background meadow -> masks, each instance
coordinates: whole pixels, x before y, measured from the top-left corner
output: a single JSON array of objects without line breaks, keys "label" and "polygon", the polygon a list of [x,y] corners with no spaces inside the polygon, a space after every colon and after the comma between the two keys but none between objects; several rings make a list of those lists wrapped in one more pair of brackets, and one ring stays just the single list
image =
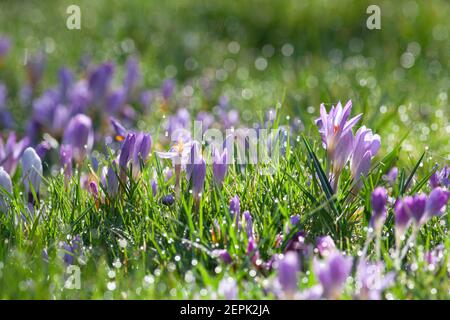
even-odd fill
[{"label": "background meadow", "polygon": [[[72,71],[75,81],[89,78],[96,67],[109,60],[115,67],[108,91],[120,88],[127,76],[129,57],[137,58],[141,76],[133,99],[113,115],[127,128],[150,133],[153,148],[137,179],[129,175],[118,196],[111,197],[100,182],[102,167],[109,167],[122,148],[114,136],[106,109],[88,106],[96,135],[93,150],[81,164],[73,164],[73,174],[69,178],[60,170],[60,147],[68,121],[56,129],[41,125],[33,135],[32,147],[45,140],[51,147],[42,159],[43,173],[39,202],[34,203],[36,216],[22,223],[18,219],[28,206],[21,164],[12,176],[13,188],[7,212],[0,213],[0,298],[87,299],[123,299],[238,298],[245,299],[308,298],[309,289],[321,283],[312,260],[326,257],[318,249],[318,237],[329,235],[339,250],[357,261],[366,247],[368,260],[383,262],[387,274],[395,279],[379,292],[382,299],[448,299],[450,294],[448,255],[450,246],[448,209],[422,226],[400,266],[396,267],[394,200],[421,192],[429,194],[432,188],[428,181],[435,170],[444,168],[450,161],[450,126],[449,119],[450,3],[446,1],[377,1],[382,15],[381,30],[366,29],[368,1],[157,1],[76,1],[81,9],[81,30],[66,29],[66,8],[74,1],[4,1],[0,2],[0,37],[8,37],[12,43],[8,54],[0,60],[0,81],[8,89],[2,110],[10,113],[13,121],[0,127],[3,140],[14,130],[20,138],[30,133],[30,120],[39,115],[34,104],[51,88],[61,84],[58,72],[63,66]],[[229,166],[222,188],[214,184],[213,171],[208,167],[199,206],[194,203],[191,185],[183,177],[179,195],[174,192],[175,177],[170,177],[171,162],[157,156],[155,151],[167,151],[171,146],[165,134],[167,121],[187,109],[189,123],[204,113],[211,114],[217,126],[225,129],[225,120],[238,127],[266,125],[271,128],[291,127],[285,153],[274,175],[260,175],[258,166]],[[321,102],[329,109],[340,101],[344,104],[352,100],[352,115],[363,114],[356,128],[365,125],[381,137],[381,146],[359,191],[352,190],[349,170],[342,173],[339,190],[330,195],[319,169],[328,165],[315,121],[318,117]],[[295,295],[284,287],[280,269],[266,266],[282,253],[299,230],[306,245],[295,251],[301,255]],[[387,217],[379,244],[367,242],[367,232],[372,213],[371,192],[378,186],[384,186],[389,194]],[[248,210],[253,220],[254,241],[259,255],[249,254],[250,237],[237,227],[229,211],[230,201],[237,194],[242,212]],[[369,298],[356,293],[357,275],[350,277],[333,298]],[[65,288],[68,264],[80,266],[80,289]],[[40,53],[44,58],[42,73],[34,85],[31,63]],[[97,181],[100,197],[94,197],[86,181]],[[398,178],[390,183],[388,175],[392,168],[398,168]],[[232,263],[215,253],[223,248],[231,257]],[[33,92],[27,96],[26,86],[33,84]],[[167,196],[174,194],[174,202],[168,206]],[[292,215],[299,215],[299,222],[292,224]],[[228,109],[225,117],[221,112],[224,104]],[[358,274],[354,263],[351,274]]]}]

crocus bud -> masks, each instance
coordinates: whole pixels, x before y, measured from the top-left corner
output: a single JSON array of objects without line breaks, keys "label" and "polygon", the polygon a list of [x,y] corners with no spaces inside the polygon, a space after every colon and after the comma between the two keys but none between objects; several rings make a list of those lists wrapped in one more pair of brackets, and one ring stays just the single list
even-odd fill
[{"label": "crocus bud", "polygon": [[436,187],[436,188],[432,190],[430,194],[426,203],[426,207],[425,210],[428,217],[439,215],[443,213],[446,205],[450,196],[450,192],[444,188],[438,187]]},{"label": "crocus bud", "polygon": [[213,256],[219,258],[223,263],[227,264],[231,264],[232,262],[232,258],[230,254],[229,254],[227,250],[223,249],[217,249],[213,251]]},{"label": "crocus bud", "polygon": [[298,281],[297,277],[300,267],[298,254],[292,251],[288,251],[284,256],[278,263],[278,280],[284,292],[288,294],[292,294],[296,292],[298,288],[297,280]]},{"label": "crocus bud", "polygon": [[253,238],[253,226],[252,217],[249,211],[245,211],[243,214],[245,224],[245,228],[247,235],[248,238]]},{"label": "crocus bud", "polygon": [[320,282],[324,290],[324,294],[327,298],[332,299],[336,299],[340,297],[342,289],[347,279],[350,274],[352,267],[352,258],[343,256],[342,254],[336,251],[331,253],[325,261],[314,260],[314,272],[316,276]]},{"label": "crocus bud", "polygon": [[132,156],[132,152],[133,152],[136,139],[136,137],[134,133],[128,133],[128,134],[121,148],[121,150],[119,158],[120,176],[122,180],[125,180],[126,176],[126,172],[128,163]]},{"label": "crocus bud", "polygon": [[240,201],[238,196],[236,194],[230,201],[229,209],[230,211],[231,216],[234,217],[235,217],[236,222],[239,218],[240,212]]},{"label": "crocus bud", "polygon": [[113,164],[113,166],[108,167],[108,169],[106,175],[107,190],[109,197],[114,197],[117,195],[119,186],[119,182],[117,176],[117,174],[115,168],[115,164]]},{"label": "crocus bud", "polygon": [[371,227],[379,229],[384,222],[386,218],[386,209],[387,195],[387,191],[382,187],[378,187],[372,192],[371,199],[372,211],[372,215],[370,223]]},{"label": "crocus bud", "polygon": [[175,200],[174,196],[171,194],[168,195],[162,198],[162,204],[168,206],[170,206],[174,204]]},{"label": "crocus bud", "polygon": [[73,156],[76,162],[80,164],[84,159],[87,153],[92,149],[94,140],[94,136],[91,119],[87,116],[83,114],[78,114],[71,119],[65,131],[64,136],[63,143],[70,146],[72,148]]},{"label": "crocus bud", "polygon": [[413,201],[411,205],[408,209],[409,209],[409,213],[411,217],[413,219],[417,226],[419,226],[422,224],[425,212],[425,208],[427,201],[427,196],[424,194],[417,194],[413,196]]},{"label": "crocus bud", "polygon": [[152,193],[153,197],[155,197],[157,193],[158,183],[157,185],[157,180],[155,179],[154,178],[151,182]]},{"label": "crocus bud", "polygon": [[412,203],[413,202],[412,197],[407,197],[403,199],[399,199],[395,205],[394,214],[395,212],[395,226],[397,242],[399,242],[400,238],[403,236],[411,221],[409,213],[409,208]]},{"label": "crocus bud", "polygon": [[9,175],[3,168],[4,167],[0,167],[0,210],[5,213],[6,213],[7,209],[7,204],[6,200],[8,196],[7,197],[7,193],[11,194],[12,192],[12,183],[11,179]]},{"label": "crocus bud", "polygon": [[214,149],[213,158],[213,165],[212,163],[213,175],[214,179],[218,185],[222,185],[222,184],[227,172],[227,149],[225,149],[221,155],[218,150],[219,149]]},{"label": "crocus bud", "polygon": [[321,256],[325,257],[336,250],[336,248],[335,244],[333,240],[330,236],[326,235],[328,236],[323,236],[318,238],[317,240],[317,244],[316,245],[319,252]]},{"label": "crocus bud", "polygon": [[233,300],[237,299],[238,295],[238,289],[236,281],[230,277],[225,277],[227,278],[222,279],[220,283],[219,284],[218,291],[219,295],[226,299],[227,300]]},{"label": "crocus bud", "polygon": [[150,134],[142,133],[143,132],[136,134],[136,139],[133,152],[133,157],[132,161],[133,165],[133,175],[136,179],[138,177],[141,170],[141,161],[145,163],[149,156],[152,144],[152,140]]},{"label": "crocus bud", "polygon": [[199,163],[195,163],[193,164],[192,177],[192,182],[194,197],[198,198],[203,189],[206,175],[206,163],[205,161],[202,157]]},{"label": "crocus bud", "polygon": [[29,203],[33,203],[33,196],[30,189],[30,185],[32,187],[37,195],[39,195],[39,189],[43,173],[43,169],[41,160],[34,149],[29,146],[24,152],[22,156],[22,178],[24,182],[25,186],[26,193],[28,196]]}]

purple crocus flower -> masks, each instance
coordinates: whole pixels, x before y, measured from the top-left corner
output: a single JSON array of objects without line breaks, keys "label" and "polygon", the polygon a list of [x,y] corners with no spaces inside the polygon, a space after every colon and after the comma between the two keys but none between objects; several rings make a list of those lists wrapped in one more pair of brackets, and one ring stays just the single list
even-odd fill
[{"label": "purple crocus flower", "polygon": [[317,259],[314,260],[314,272],[321,284],[323,288],[325,298],[334,299],[339,298],[344,285],[346,281],[350,274],[352,267],[352,258],[343,256],[340,252],[336,251],[330,254],[324,261],[320,261]]},{"label": "purple crocus flower", "polygon": [[450,167],[446,166],[441,170],[438,170],[431,176],[429,181],[432,188],[443,187],[450,187]]},{"label": "purple crocus flower", "polygon": [[278,280],[284,292],[289,295],[295,293],[298,289],[298,273],[300,269],[299,257],[297,253],[293,251],[288,251],[284,256],[278,263],[278,271],[277,269]]},{"label": "purple crocus flower", "polygon": [[427,264],[429,268],[431,268],[430,267],[435,269],[438,265],[438,264],[444,260],[445,254],[445,245],[443,244],[439,244],[432,250],[425,253],[425,261]]},{"label": "purple crocus flower", "polygon": [[45,140],[41,142],[35,147],[36,152],[41,159],[43,159],[48,152],[49,151],[52,149],[52,146],[50,142],[46,140]]},{"label": "purple crocus flower", "polygon": [[158,184],[156,178],[153,178],[151,182],[152,194],[154,198],[157,194]]},{"label": "purple crocus flower", "polygon": [[154,92],[151,90],[145,90],[141,92],[139,98],[139,102],[141,103],[145,110],[148,110],[152,103],[153,103],[155,96]]},{"label": "purple crocus flower", "polygon": [[377,187],[372,193],[371,198],[372,212],[372,216],[370,222],[370,226],[375,229],[379,231],[386,218],[386,211],[387,193],[386,189],[382,187]]},{"label": "purple crocus flower", "polygon": [[39,190],[43,174],[43,169],[41,160],[34,149],[29,146],[24,152],[22,156],[22,179],[24,183],[25,190],[28,197],[28,202],[33,204],[33,196],[30,188],[32,187],[37,196],[39,196]]},{"label": "purple crocus flower", "polygon": [[59,83],[60,93],[62,100],[62,101],[66,101],[68,97],[68,93],[72,86],[74,82],[74,76],[70,69],[66,68],[61,68],[58,73]]},{"label": "purple crocus flower", "polygon": [[196,120],[201,122],[203,134],[214,122],[214,117],[211,113],[203,111],[202,111],[197,114]]},{"label": "purple crocus flower", "polygon": [[393,282],[396,275],[393,272],[383,275],[385,267],[382,262],[374,263],[369,263],[363,259],[358,263],[356,274],[356,298],[363,300],[380,300],[382,291],[394,283]]},{"label": "purple crocus flower", "polygon": [[114,73],[114,66],[111,62],[107,62],[100,65],[90,73],[88,82],[89,84],[89,90],[91,93],[92,102],[97,106],[105,97]]},{"label": "purple crocus flower", "polygon": [[28,58],[26,62],[26,67],[28,75],[29,80],[33,89],[34,91],[34,89],[41,79],[44,71],[46,61],[46,57],[44,53],[41,51]]},{"label": "purple crocus flower", "polygon": [[136,140],[136,135],[133,133],[128,133],[126,138],[121,148],[119,159],[120,175],[122,180],[125,180],[126,176],[126,172],[128,164],[133,155],[134,148]]},{"label": "purple crocus flower", "polygon": [[73,265],[76,260],[82,253],[81,251],[82,247],[82,242],[81,237],[78,235],[71,240],[71,241],[62,243],[61,246],[64,253],[63,259],[65,264],[68,265]]},{"label": "purple crocus flower", "polygon": [[239,220],[240,212],[240,200],[238,196],[236,194],[230,201],[229,208],[231,216],[234,217],[235,221],[237,221]]},{"label": "purple crocus flower", "polygon": [[320,255],[324,257],[328,256],[332,252],[336,251],[336,247],[334,242],[332,238],[331,237],[327,235],[328,236],[323,236],[318,238],[317,241],[316,246],[318,250]]},{"label": "purple crocus flower", "polygon": [[6,86],[2,83],[0,83],[0,125],[7,129],[13,128],[14,122],[13,118],[11,114],[7,109],[6,99],[7,97],[7,90]]},{"label": "purple crocus flower", "polygon": [[227,153],[227,149],[224,150],[222,154],[221,155],[219,151],[216,147],[215,149],[214,147],[212,164],[213,174],[214,179],[219,186],[221,186],[223,182],[226,175],[228,166],[227,161],[228,154]]},{"label": "purple crocus flower", "polygon": [[106,189],[108,194],[110,198],[114,198],[118,193],[119,187],[119,181],[117,175],[117,168],[116,163],[113,162],[108,168],[106,172],[104,184],[106,183]]},{"label": "purple crocus flower", "polygon": [[347,162],[353,149],[353,138],[352,127],[358,122],[362,115],[358,115],[348,121],[352,106],[351,100],[349,100],[343,109],[340,101],[336,106],[332,106],[329,113],[327,113],[324,104],[321,104],[320,109],[320,117],[316,121],[316,125],[318,126],[322,139],[323,147],[326,149],[329,161],[331,161],[331,174],[330,179],[335,190],[336,190],[340,173]]},{"label": "purple crocus flower", "polygon": [[174,196],[171,194],[168,195],[163,197],[161,202],[162,202],[163,205],[170,206],[174,204],[175,200]]},{"label": "purple crocus flower", "polygon": [[8,53],[10,49],[11,45],[10,39],[8,37],[2,36],[0,34],[0,63]]},{"label": "purple crocus flower", "polygon": [[110,117],[110,122],[115,132],[115,140],[119,141],[123,141],[127,135],[127,130],[118,120],[113,117]]},{"label": "purple crocus flower", "polygon": [[441,187],[436,187],[438,188],[433,189],[429,195],[429,196],[426,202],[425,210],[427,218],[440,215],[445,211],[445,207],[448,201],[450,196],[450,192],[446,189]]},{"label": "purple crocus flower", "polygon": [[141,170],[141,161],[145,163],[149,156],[152,145],[152,139],[150,135],[142,132],[136,134],[136,139],[133,152],[132,165],[133,163],[133,175],[135,178],[138,177]]},{"label": "purple crocus flower", "polygon": [[300,215],[296,214],[290,217],[289,221],[286,225],[285,229],[285,233],[288,234],[291,232],[291,227],[293,227],[297,226],[300,222]]},{"label": "purple crocus flower", "polygon": [[385,181],[389,182],[390,185],[393,186],[398,176],[398,169],[397,167],[393,167],[383,178]]},{"label": "purple crocus flower", "polygon": [[83,114],[78,114],[71,119],[64,133],[63,143],[72,147],[73,157],[77,163],[81,164],[85,157],[88,152],[92,149],[94,140],[94,136],[91,119],[87,116]]},{"label": "purple crocus flower", "polygon": [[73,85],[69,91],[68,96],[71,114],[81,113],[85,112],[91,100],[91,93],[89,90],[89,86],[87,80],[80,80]]},{"label": "purple crocus flower", "polygon": [[166,79],[163,83],[161,87],[161,93],[164,99],[164,100],[168,100],[173,94],[175,87],[175,81],[172,79]]},{"label": "purple crocus flower", "polygon": [[[189,111],[185,108],[179,108],[175,115],[170,116],[167,120],[165,126],[170,137],[172,141],[177,141],[181,139],[185,140],[187,138],[191,138],[189,129],[191,125],[191,119]],[[185,136],[190,135],[187,137]]]},{"label": "purple crocus flower", "polygon": [[123,85],[127,94],[129,98],[138,85],[142,78],[139,66],[139,62],[137,58],[132,56],[127,59],[126,64],[126,72]]},{"label": "purple crocus flower", "polygon": [[395,212],[395,223],[396,239],[397,243],[400,243],[400,240],[409,226],[411,222],[410,213],[409,215],[410,209],[409,209],[413,204],[413,197],[407,197],[403,199],[398,199],[395,205],[394,214]]},{"label": "purple crocus flower", "polygon": [[1,212],[6,213],[7,211],[7,200],[8,194],[12,194],[12,182],[10,177],[8,173],[0,166],[0,208]]},{"label": "purple crocus flower", "polygon": [[15,132],[10,132],[7,138],[6,143],[4,143],[2,138],[0,135],[0,164],[9,175],[12,176],[14,175],[18,162],[22,154],[25,149],[29,144],[29,139],[30,138],[26,137],[18,141]]},{"label": "purple crocus flower", "polygon": [[212,251],[212,256],[220,259],[223,263],[227,264],[231,264],[232,262],[233,261],[231,256],[226,249],[217,249]]},{"label": "purple crocus flower", "polygon": [[227,300],[234,300],[238,298],[238,287],[236,282],[233,278],[229,277],[226,277],[220,281],[218,288],[218,294],[223,297]]},{"label": "purple crocus flower", "polygon": [[243,214],[245,226],[246,233],[248,238],[253,238],[253,222],[252,217],[249,211],[244,211]]},{"label": "purple crocus flower", "polygon": [[[363,125],[356,133],[353,144],[353,149],[351,157],[350,168],[352,176],[355,181],[359,180],[361,176],[366,176],[368,173],[370,168],[371,160],[376,154],[380,148],[381,142],[380,136],[376,134],[374,135],[370,129],[368,129]],[[362,182],[357,182],[358,187]]]},{"label": "purple crocus flower", "polygon": [[109,114],[117,114],[122,107],[126,104],[127,94],[126,89],[121,87],[113,89],[107,96],[106,99],[106,109]]},{"label": "purple crocus flower", "polygon": [[203,189],[205,181],[206,173],[206,163],[202,156],[200,156],[200,160],[193,164],[192,175],[192,183],[194,196],[197,200]]}]

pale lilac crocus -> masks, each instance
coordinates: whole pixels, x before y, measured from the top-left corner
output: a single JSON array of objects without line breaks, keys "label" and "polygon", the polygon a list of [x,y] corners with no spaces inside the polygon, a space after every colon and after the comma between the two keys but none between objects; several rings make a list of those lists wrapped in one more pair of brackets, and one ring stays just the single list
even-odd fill
[{"label": "pale lilac crocus", "polygon": [[34,149],[32,147],[28,147],[24,152],[21,159],[22,165],[22,178],[25,188],[25,192],[28,197],[28,203],[34,203],[34,198],[31,189],[32,187],[36,195],[39,199],[39,190],[43,174],[43,169],[41,160]]},{"label": "pale lilac crocus", "polygon": [[4,213],[6,213],[8,207],[7,203],[8,195],[13,193],[12,192],[12,182],[10,177],[8,173],[0,166],[0,210]]},{"label": "pale lilac crocus", "polygon": [[300,269],[299,257],[297,253],[293,251],[288,251],[278,263],[278,268],[277,273],[278,281],[284,293],[289,296],[294,294],[298,289],[298,273]]},{"label": "pale lilac crocus", "polygon": [[388,287],[393,284],[395,274],[392,272],[384,274],[385,265],[381,262],[375,263],[370,263],[362,259],[358,264],[356,272],[356,298],[363,300],[380,300],[382,292]]},{"label": "pale lilac crocus", "polygon": [[360,178],[367,175],[369,171],[371,164],[372,158],[376,155],[380,148],[381,142],[381,137],[377,134],[373,134],[371,130],[366,128],[367,127],[363,126],[357,130],[355,137],[353,140],[353,147],[350,164],[350,169],[352,177],[356,183],[356,187],[359,188],[361,184]]},{"label": "pale lilac crocus", "polygon": [[352,258],[344,256],[338,251],[334,251],[324,260],[320,261],[317,259],[314,260],[314,272],[316,276],[320,282],[323,288],[324,296],[329,299],[337,299],[341,296],[343,288],[350,274],[352,267]]},{"label": "pale lilac crocus", "polygon": [[218,288],[218,293],[219,295],[227,300],[234,300],[238,298],[238,287],[236,282],[233,278],[229,277],[226,277],[220,281]]},{"label": "pale lilac crocus", "polygon": [[92,124],[92,120],[87,116],[83,114],[78,114],[71,119],[64,133],[63,144],[69,145],[72,149],[73,157],[78,164],[81,164],[85,157],[88,152],[92,149],[94,141],[94,134]]},{"label": "pale lilac crocus", "polygon": [[10,132],[6,140],[6,143],[4,143],[2,138],[0,135],[0,164],[9,175],[13,176],[17,167],[20,158],[22,154],[25,149],[29,144],[29,138],[25,137],[18,141],[17,137],[15,132]]},{"label": "pale lilac crocus", "polygon": [[371,196],[372,214],[370,222],[370,226],[379,232],[386,219],[386,209],[387,197],[388,197],[386,189],[382,187],[378,187],[372,192]]},{"label": "pale lilac crocus", "polygon": [[227,171],[228,166],[227,161],[227,156],[228,156],[226,147],[224,150],[221,154],[217,148],[214,148],[213,153],[212,165],[213,173],[213,177],[216,183],[220,186],[221,186],[225,178]]},{"label": "pale lilac crocus", "polygon": [[450,192],[446,188],[438,187],[432,190],[428,197],[425,208],[425,213],[427,218],[430,218],[434,216],[438,216],[442,214],[445,210],[445,208],[450,196]]},{"label": "pale lilac crocus", "polygon": [[450,167],[446,166],[443,169],[435,171],[432,176],[431,176],[429,181],[431,186],[433,189],[439,187],[450,187]]},{"label": "pale lilac crocus", "polygon": [[316,243],[316,247],[319,253],[322,257],[326,257],[327,256],[331,253],[335,251],[336,251],[336,246],[333,240],[330,236],[326,235],[318,238]]},{"label": "pale lilac crocus", "polygon": [[388,182],[391,186],[393,186],[398,176],[398,169],[397,167],[393,167],[387,174],[383,176],[383,179]]},{"label": "pale lilac crocus", "polygon": [[320,117],[316,121],[322,140],[323,147],[326,149],[331,171],[329,178],[335,191],[336,191],[339,177],[352,152],[353,146],[353,138],[352,127],[358,122],[362,115],[360,114],[350,119],[349,118],[352,106],[351,100],[349,100],[343,109],[340,101],[336,106],[332,106],[328,114],[323,103],[320,107]]}]

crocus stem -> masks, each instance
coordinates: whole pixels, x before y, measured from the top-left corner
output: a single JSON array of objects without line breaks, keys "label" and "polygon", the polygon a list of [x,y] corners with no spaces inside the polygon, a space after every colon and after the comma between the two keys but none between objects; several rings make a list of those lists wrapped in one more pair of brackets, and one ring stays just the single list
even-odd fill
[{"label": "crocus stem", "polygon": [[176,179],[175,186],[175,191],[177,195],[179,195],[180,189],[180,184],[181,178],[180,180],[181,170],[181,166],[180,164],[176,164],[175,167],[175,175]]}]

